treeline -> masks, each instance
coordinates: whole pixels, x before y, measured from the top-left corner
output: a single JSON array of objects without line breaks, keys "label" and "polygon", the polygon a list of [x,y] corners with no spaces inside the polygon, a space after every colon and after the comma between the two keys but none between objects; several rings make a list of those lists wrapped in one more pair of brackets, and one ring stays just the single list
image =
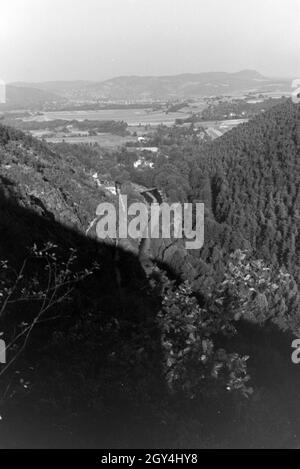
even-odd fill
[{"label": "treeline", "polygon": [[25,131],[30,131],[45,130],[54,131],[62,129],[67,132],[69,125],[80,131],[87,131],[99,133],[109,133],[122,136],[127,135],[128,124],[123,121],[105,120],[101,121],[84,119],[83,121],[75,120],[71,120],[58,119],[47,121],[25,121],[18,119],[10,119],[6,118],[4,121],[5,125],[13,126]]},{"label": "treeline", "polygon": [[[140,103],[134,103],[130,104],[116,103],[117,104],[111,103],[105,104],[99,103],[87,104],[87,103],[80,105],[74,105],[70,104],[66,106],[66,105],[63,106],[57,105],[55,110],[63,112],[86,111],[112,110],[135,109],[153,109],[153,104],[148,102],[144,103]],[[156,106],[160,106],[159,104]]]},{"label": "treeline", "polygon": [[268,110],[274,106],[278,104],[282,104],[288,99],[284,97],[280,99],[271,98],[267,99],[258,99],[256,103],[254,99],[236,99],[232,101],[227,102],[220,102],[217,104],[212,104],[202,111],[201,118],[203,121],[209,120],[222,120],[238,118],[250,118],[257,114]]}]

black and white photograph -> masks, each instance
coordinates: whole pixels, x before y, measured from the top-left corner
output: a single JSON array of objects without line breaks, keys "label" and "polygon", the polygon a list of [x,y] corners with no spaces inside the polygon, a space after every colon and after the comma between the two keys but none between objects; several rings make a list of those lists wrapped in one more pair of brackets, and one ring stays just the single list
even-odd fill
[{"label": "black and white photograph", "polygon": [[85,467],[118,464],[132,468],[146,464],[200,465],[204,450],[245,450],[300,449],[300,0],[0,0],[0,457],[9,450],[69,450],[75,461],[86,453]]}]

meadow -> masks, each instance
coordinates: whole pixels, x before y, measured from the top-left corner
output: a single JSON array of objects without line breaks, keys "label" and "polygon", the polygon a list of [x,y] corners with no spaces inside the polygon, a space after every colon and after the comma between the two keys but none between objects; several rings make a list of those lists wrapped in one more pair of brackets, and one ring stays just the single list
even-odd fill
[{"label": "meadow", "polygon": [[25,120],[43,121],[60,119],[67,120],[75,120],[82,121],[86,119],[99,121],[104,120],[108,120],[123,121],[127,122],[129,126],[148,125],[158,125],[162,123],[166,125],[173,125],[176,119],[180,118],[182,119],[186,118],[191,114],[188,112],[176,112],[167,114],[163,111],[149,111],[149,109],[114,109],[112,110],[84,111],[58,111],[44,112],[43,114],[24,119]]}]

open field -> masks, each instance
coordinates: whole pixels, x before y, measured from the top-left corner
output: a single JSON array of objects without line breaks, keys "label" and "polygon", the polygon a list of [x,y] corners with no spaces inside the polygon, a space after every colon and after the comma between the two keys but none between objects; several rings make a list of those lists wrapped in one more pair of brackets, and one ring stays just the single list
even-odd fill
[{"label": "open field", "polygon": [[59,119],[68,120],[75,120],[82,121],[86,119],[99,121],[104,120],[108,120],[123,121],[127,122],[129,126],[148,125],[158,125],[162,123],[166,125],[173,125],[178,118],[186,118],[191,114],[188,112],[176,112],[167,114],[162,111],[151,111],[144,109],[121,109],[119,110],[110,110],[88,111],[74,111],[70,112],[68,111],[46,112],[41,115],[36,115],[36,116],[24,119],[24,120],[37,121],[47,121]]},{"label": "open field", "polygon": [[[71,144],[77,144],[81,143],[90,144],[96,143],[103,148],[115,148],[123,146],[128,142],[136,142],[138,136],[147,134],[150,131],[145,131],[144,127],[135,127],[131,127],[131,132],[137,131],[137,136],[130,135],[124,137],[108,133],[102,133],[95,136],[77,136],[53,137],[45,138],[46,141],[50,143],[60,143],[64,141]],[[247,122],[247,119],[234,119],[236,120],[214,121],[208,121],[197,123],[198,126],[204,127],[208,135],[213,139],[220,137],[228,131],[240,124]],[[39,138],[44,138],[40,131],[30,133]]]}]

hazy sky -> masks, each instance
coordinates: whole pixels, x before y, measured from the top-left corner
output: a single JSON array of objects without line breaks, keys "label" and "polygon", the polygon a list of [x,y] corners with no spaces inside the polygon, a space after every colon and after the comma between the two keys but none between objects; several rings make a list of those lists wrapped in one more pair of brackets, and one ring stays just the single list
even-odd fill
[{"label": "hazy sky", "polygon": [[161,75],[188,72],[219,71],[236,71],[247,68],[256,69],[266,75],[300,77],[300,0],[0,0],[0,77],[7,81],[73,80],[82,79],[100,80],[119,75]]}]

